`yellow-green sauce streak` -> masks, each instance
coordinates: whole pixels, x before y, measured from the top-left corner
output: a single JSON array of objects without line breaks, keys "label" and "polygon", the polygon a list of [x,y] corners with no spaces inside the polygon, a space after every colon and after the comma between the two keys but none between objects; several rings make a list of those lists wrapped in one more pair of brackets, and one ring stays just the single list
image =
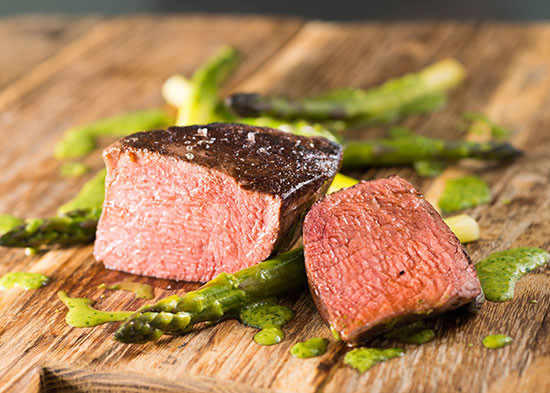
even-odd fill
[{"label": "yellow-green sauce streak", "polygon": [[394,348],[384,349],[363,347],[361,348],[357,348],[350,351],[345,355],[344,362],[348,365],[362,373],[366,372],[368,370],[373,366],[379,363],[396,357],[400,357],[404,355],[404,351],[399,348]]},{"label": "yellow-green sauce streak", "polygon": [[285,336],[282,327],[292,319],[295,315],[294,311],[287,307],[278,304],[273,300],[269,299],[248,305],[239,310],[239,319],[243,324],[260,329],[262,329],[254,335],[254,340],[257,344],[267,346],[276,344],[282,341]]},{"label": "yellow-green sauce streak", "polygon": [[425,321],[418,321],[410,324],[399,327],[384,335],[385,338],[391,339],[395,339],[402,342],[412,344],[416,344],[418,345],[426,343],[434,339],[435,335],[434,331],[426,326]]},{"label": "yellow-green sauce streak", "polygon": [[45,275],[40,273],[18,272],[9,272],[0,278],[0,290],[6,290],[10,289],[14,287],[18,287],[27,290],[35,290],[45,286],[49,283],[50,279]]},{"label": "yellow-green sauce streak", "polygon": [[0,235],[3,235],[2,234],[10,231],[16,227],[23,224],[24,220],[20,218],[11,215],[5,214],[0,214]]},{"label": "yellow-green sauce streak", "polygon": [[75,127],[66,131],[62,139],[55,148],[54,154],[56,158],[62,159],[83,157],[93,151],[97,146],[97,139],[104,136],[117,137],[122,137],[132,133],[147,130],[162,128],[174,124],[174,119],[165,112],[158,109],[151,109],[131,112],[97,121],[83,126]]},{"label": "yellow-green sauce streak", "polygon": [[490,335],[483,338],[482,343],[484,347],[492,349],[506,347],[504,346],[510,345],[513,341],[514,340],[510,337],[505,335],[500,334],[496,334],[494,335]]},{"label": "yellow-green sauce streak", "polygon": [[71,211],[101,208],[104,200],[106,170],[102,169],[90,180],[85,183],[77,195],[72,199],[58,208],[58,214],[61,215]]},{"label": "yellow-green sauce streak", "polygon": [[311,339],[304,342],[300,342],[296,344],[291,348],[290,352],[294,357],[303,359],[308,358],[320,356],[326,352],[328,341],[326,338],[316,337]]},{"label": "yellow-green sauce streak", "polygon": [[490,188],[484,180],[476,176],[467,176],[448,180],[447,181],[438,203],[440,208],[445,212],[452,212],[480,205],[491,201],[491,195]]},{"label": "yellow-green sauce streak", "polygon": [[125,281],[121,281],[111,285],[107,286],[107,289],[112,290],[119,290],[126,291],[134,293],[135,297],[139,298],[148,299],[153,299],[154,296],[152,287],[149,285],[136,282]]},{"label": "yellow-green sauce streak", "polygon": [[346,188],[351,187],[358,183],[360,181],[340,173],[337,173],[334,178],[326,194],[330,194],[334,192],[338,191],[343,188]]},{"label": "yellow-green sauce streak", "polygon": [[75,177],[79,177],[85,174],[89,171],[89,167],[85,164],[80,162],[67,162],[62,165],[60,169],[62,176],[71,178]]},{"label": "yellow-green sauce streak", "polygon": [[91,327],[106,323],[122,321],[136,312],[133,311],[103,311],[92,308],[93,301],[86,298],[70,298],[65,291],[58,291],[58,296],[69,309],[66,315],[65,319],[68,324],[73,327]]},{"label": "yellow-green sauce streak", "polygon": [[496,302],[501,302],[510,300],[513,298],[516,282],[527,273],[537,268],[542,266],[550,260],[550,254],[542,249],[533,247],[522,247],[493,253],[475,265],[476,270],[482,286],[486,299]]}]

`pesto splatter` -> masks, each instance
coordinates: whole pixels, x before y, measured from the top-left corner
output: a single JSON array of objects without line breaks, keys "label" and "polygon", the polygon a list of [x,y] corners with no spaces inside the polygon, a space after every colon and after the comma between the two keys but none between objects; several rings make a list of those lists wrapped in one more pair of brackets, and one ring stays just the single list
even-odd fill
[{"label": "pesto splatter", "polygon": [[139,282],[121,281],[123,282],[118,282],[114,284],[107,286],[107,289],[114,290],[119,290],[133,292],[137,298],[149,299],[153,299],[154,295],[153,294],[153,290],[151,286],[147,284],[137,283]]},{"label": "pesto splatter", "polygon": [[273,345],[278,343],[284,339],[285,335],[281,328],[293,318],[295,314],[290,308],[277,304],[274,299],[269,299],[248,305],[239,310],[239,320],[243,323],[249,326],[261,329],[254,337],[254,341],[261,345]]},{"label": "pesto splatter", "polygon": [[400,357],[404,355],[404,351],[399,348],[394,348],[384,349],[363,347],[361,348],[357,348],[350,351],[345,355],[344,362],[361,373],[364,373],[376,364],[396,357]]},{"label": "pesto splatter", "polygon": [[447,180],[442,194],[438,203],[440,208],[446,212],[452,212],[480,205],[491,201],[491,195],[490,188],[484,180],[476,176],[466,176]]},{"label": "pesto splatter", "polygon": [[122,137],[135,132],[153,129],[163,128],[174,123],[174,119],[165,112],[157,109],[131,112],[97,121],[86,125],[69,129],[55,148],[54,154],[56,158],[62,159],[83,157],[93,151],[97,146],[97,139],[103,136]]},{"label": "pesto splatter", "polygon": [[484,347],[493,349],[497,348],[501,348],[505,346],[509,345],[513,342],[512,338],[506,335],[498,334],[494,334],[496,335],[490,335],[483,338],[482,343]]},{"label": "pesto splatter", "polygon": [[65,291],[58,291],[58,296],[69,309],[66,315],[65,319],[68,324],[73,327],[93,327],[104,323],[122,321],[135,313],[132,311],[103,311],[92,308],[93,301],[86,298],[70,298]]},{"label": "pesto splatter", "polygon": [[75,177],[79,177],[85,174],[89,171],[89,167],[85,164],[80,162],[67,162],[61,165],[60,171],[62,176],[71,178]]},{"label": "pesto splatter", "polygon": [[513,298],[515,285],[518,280],[527,273],[547,263],[550,259],[550,254],[542,249],[533,247],[522,247],[493,253],[475,265],[476,270],[479,278],[486,298],[491,301],[500,302],[507,301]]},{"label": "pesto splatter", "polygon": [[20,272],[9,272],[0,278],[0,290],[6,290],[10,289],[14,287],[18,287],[27,290],[35,290],[45,286],[49,283],[50,279],[45,275],[40,273]]},{"label": "pesto splatter", "polygon": [[428,342],[432,340],[436,336],[433,330],[427,327],[424,321],[417,321],[410,324],[399,327],[384,335],[385,338],[391,339],[395,339],[405,343],[414,344],[420,345]]},{"label": "pesto splatter", "polygon": [[296,344],[291,348],[290,352],[294,357],[303,359],[306,358],[316,357],[321,355],[325,353],[328,345],[328,340],[324,338],[319,337],[315,337],[305,342],[300,342]]},{"label": "pesto splatter", "polygon": [[104,200],[106,170],[104,169],[98,172],[92,179],[85,183],[77,195],[72,199],[57,209],[58,214],[63,215],[72,211],[101,208]]},{"label": "pesto splatter", "polygon": [[23,224],[24,220],[20,218],[11,215],[5,214],[0,214],[0,235],[2,234],[10,231],[16,227]]}]

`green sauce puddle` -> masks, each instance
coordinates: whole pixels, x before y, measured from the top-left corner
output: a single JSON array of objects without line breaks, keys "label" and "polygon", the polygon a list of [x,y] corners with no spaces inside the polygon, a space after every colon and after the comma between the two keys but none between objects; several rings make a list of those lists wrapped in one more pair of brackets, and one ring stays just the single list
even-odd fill
[{"label": "green sauce puddle", "polygon": [[475,265],[476,270],[479,278],[486,298],[491,301],[500,302],[511,300],[513,298],[515,285],[518,280],[527,273],[537,268],[542,266],[550,260],[550,254],[542,249],[533,247],[522,247],[493,253]]},{"label": "green sauce puddle", "polygon": [[435,336],[434,331],[428,328],[424,322],[425,321],[418,321],[413,323],[399,327],[388,333],[383,336],[386,338],[391,339],[395,339],[405,343],[414,344],[420,345],[428,342],[432,340]]},{"label": "green sauce puddle", "polygon": [[91,327],[110,322],[115,322],[122,321],[132,315],[135,311],[103,311],[92,308],[93,301],[86,298],[70,298],[65,291],[58,291],[58,296],[69,309],[66,315],[65,319],[68,324],[73,327]]},{"label": "green sauce puddle", "polygon": [[445,212],[451,212],[461,210],[482,204],[491,202],[491,195],[490,188],[484,180],[476,176],[467,176],[448,180],[447,181],[438,203],[440,208]]},{"label": "green sauce puddle", "polygon": [[319,337],[315,337],[305,342],[301,342],[296,344],[291,348],[290,352],[294,357],[303,359],[307,358],[316,357],[322,355],[326,352],[328,341],[327,339]]},{"label": "green sauce puddle", "polygon": [[46,276],[40,273],[16,272],[9,272],[0,278],[0,290],[6,290],[10,289],[14,287],[18,287],[27,290],[35,290],[45,286],[49,283],[50,279]]},{"label": "green sauce puddle", "polygon": [[72,211],[101,208],[104,200],[106,170],[102,169],[90,180],[85,183],[77,195],[72,199],[58,208],[58,214],[62,215]]},{"label": "green sauce puddle", "polygon": [[148,299],[153,299],[154,296],[152,287],[150,285],[134,282],[126,281],[122,281],[105,287],[110,290],[119,290],[126,291],[134,293],[135,297],[139,298]]},{"label": "green sauce puddle", "polygon": [[74,177],[79,177],[85,174],[89,171],[89,167],[86,164],[78,162],[69,162],[62,164],[62,165],[60,169],[62,176],[71,178]]},{"label": "green sauce puddle", "polygon": [[500,348],[504,347],[511,344],[514,340],[510,337],[505,335],[500,334],[496,334],[494,335],[490,335],[483,338],[482,343],[484,347],[493,349]]},{"label": "green sauce puddle", "polygon": [[243,324],[260,329],[262,329],[254,335],[254,340],[257,344],[266,346],[276,344],[282,341],[285,337],[282,327],[290,321],[295,315],[294,311],[287,307],[277,304],[275,300],[269,299],[248,305],[239,310],[239,319]]},{"label": "green sauce puddle", "polygon": [[404,355],[404,351],[399,348],[394,348],[384,349],[363,347],[361,348],[357,348],[350,351],[345,355],[344,362],[361,373],[364,373],[376,364],[396,357],[400,357]]},{"label": "green sauce puddle", "polygon": [[20,218],[11,215],[5,214],[0,214],[0,235],[3,235],[2,234],[10,231],[16,227],[23,224],[24,220]]},{"label": "green sauce puddle", "polygon": [[107,118],[82,126],[69,129],[64,135],[62,140],[56,145],[54,153],[56,158],[62,159],[83,157],[93,151],[97,146],[97,139],[103,136],[122,137],[135,132],[153,129],[164,128],[174,123],[174,119],[165,112],[157,109],[130,112],[120,115]]}]

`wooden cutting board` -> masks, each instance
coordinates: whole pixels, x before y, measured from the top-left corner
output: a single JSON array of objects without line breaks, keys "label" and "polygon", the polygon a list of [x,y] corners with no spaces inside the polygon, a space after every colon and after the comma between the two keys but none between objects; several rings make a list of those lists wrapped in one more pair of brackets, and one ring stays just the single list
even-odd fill
[{"label": "wooden cutting board", "polygon": [[[86,178],[69,180],[59,176],[59,162],[52,158],[53,146],[67,127],[125,111],[162,105],[160,84],[173,73],[189,74],[225,42],[235,46],[242,52],[242,63],[224,91],[253,91],[296,96],[349,85],[367,87],[449,56],[458,58],[469,71],[468,81],[453,94],[449,107],[433,115],[408,119],[403,123],[424,134],[444,138],[463,137],[464,131],[456,126],[465,110],[480,111],[515,131],[511,141],[526,152],[514,164],[476,168],[489,181],[494,197],[493,203],[469,211],[481,223],[482,239],[466,247],[475,261],[493,251],[516,246],[536,246],[550,250],[550,23],[521,25],[486,23],[361,23],[341,24],[282,19],[185,15],[173,17],[137,16],[110,19],[30,16],[0,20],[0,212],[28,217],[54,215],[57,206],[75,194]],[[191,289],[196,285],[133,276],[106,270],[93,259],[91,245],[26,257],[21,250],[0,249],[0,274],[14,270],[42,272],[52,277],[51,284],[40,290],[26,292],[16,289],[0,294],[0,388],[5,391],[172,392],[550,392],[550,266],[531,274],[519,282],[514,300],[503,304],[487,303],[477,318],[454,312],[431,320],[437,339],[423,346],[405,345],[406,356],[378,365],[362,376],[343,364],[345,345],[332,341],[325,356],[306,360],[293,359],[287,351],[295,343],[316,336],[331,337],[306,292],[284,299],[298,314],[286,328],[287,340],[274,347],[260,347],[252,341],[254,331],[231,320],[180,338],[166,338],[144,345],[122,345],[111,340],[116,324],[75,330],[64,323],[65,308],[55,293],[61,288],[74,297],[90,297],[100,309],[136,309],[145,302],[129,293],[99,290],[96,286],[128,278],[153,285],[156,299]],[[408,168],[392,168],[349,173],[367,179],[399,173],[425,192],[433,191],[433,180],[421,178]],[[516,339],[511,346],[494,351],[481,347],[482,336],[502,332]],[[85,159],[95,170],[103,166],[98,153]],[[372,345],[396,345],[379,339]],[[373,129],[370,135],[379,135],[381,130]]]}]

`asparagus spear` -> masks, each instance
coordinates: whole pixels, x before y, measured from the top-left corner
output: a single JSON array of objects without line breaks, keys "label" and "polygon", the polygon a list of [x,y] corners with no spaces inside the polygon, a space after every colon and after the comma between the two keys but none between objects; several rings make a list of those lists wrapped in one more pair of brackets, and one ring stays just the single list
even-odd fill
[{"label": "asparagus spear", "polygon": [[437,109],[445,103],[446,97],[445,93],[459,84],[465,78],[465,70],[458,62],[452,59],[446,59],[425,68],[417,73],[410,74],[388,81],[381,86],[365,90],[341,90],[317,97],[294,100],[279,98],[264,97],[257,94],[232,94],[226,101],[226,105],[240,116],[249,117],[268,116],[284,119],[304,119],[318,121],[333,119],[351,120],[365,123],[385,123],[410,114],[423,113]]},{"label": "asparagus spear", "polygon": [[97,147],[97,139],[102,136],[108,136],[121,137],[134,132],[158,128],[164,128],[165,126],[173,124],[173,119],[164,111],[157,109],[152,109],[125,113],[120,115],[102,119],[92,123],[70,129],[65,133],[61,141],[56,145],[54,153],[55,157],[61,159],[82,157],[91,152]]},{"label": "asparagus spear", "polygon": [[53,245],[58,245],[64,247],[71,246],[77,244],[88,243],[94,240],[98,220],[102,210],[96,208],[69,212],[65,215],[43,219],[29,219],[23,224],[0,236],[0,246],[11,247],[30,247],[34,248],[42,246]]},{"label": "asparagus spear", "polygon": [[221,274],[195,291],[190,292],[181,297],[173,296],[164,299],[153,305],[144,307],[124,322],[114,335],[116,340],[125,343],[142,343],[156,340],[164,333],[178,335],[187,333],[195,324],[203,322],[215,322],[225,318],[236,317],[239,309],[250,302],[268,297],[281,295],[304,287],[307,282],[303,258],[303,248],[297,248],[234,274]]},{"label": "asparagus spear", "polygon": [[343,167],[352,168],[371,166],[400,165],[409,165],[419,161],[440,161],[451,162],[466,158],[471,158],[483,160],[494,160],[507,161],[521,155],[521,151],[517,149],[508,143],[492,142],[481,143],[461,140],[442,140],[413,134],[406,136],[391,137],[386,139],[374,139],[359,141],[347,141],[344,147]]},{"label": "asparagus spear", "polygon": [[237,63],[237,53],[232,47],[225,46],[203,65],[197,69],[191,78],[189,87],[190,91],[182,102],[179,108],[176,124],[179,125],[204,124],[216,121],[228,121],[226,110],[219,104],[221,103],[218,96],[221,85],[235,67]]}]

